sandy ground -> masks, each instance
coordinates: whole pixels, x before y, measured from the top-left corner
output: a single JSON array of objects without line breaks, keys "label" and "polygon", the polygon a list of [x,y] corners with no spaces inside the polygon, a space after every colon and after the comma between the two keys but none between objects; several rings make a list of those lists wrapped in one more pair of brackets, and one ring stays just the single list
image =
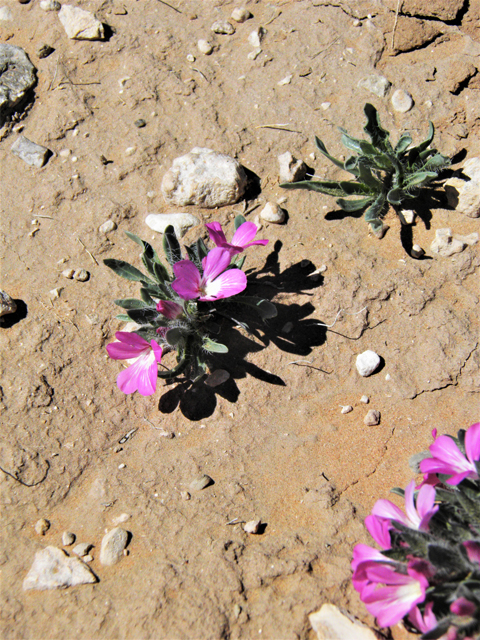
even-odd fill
[{"label": "sandy ground", "polygon": [[[341,214],[332,198],[304,191],[284,191],[278,187],[278,156],[288,150],[324,177],[341,174],[322,157],[312,157],[316,134],[336,156],[342,153],[337,125],[362,136],[364,102],[373,102],[394,139],[407,129],[417,141],[426,136],[429,118],[436,125],[435,147],[458,162],[480,154],[479,0],[449,3],[460,8],[454,20],[431,16],[395,14],[396,2],[353,1],[246,2],[253,16],[230,36],[210,32],[214,20],[228,19],[236,3],[217,1],[104,0],[78,3],[111,27],[106,42],[69,41],[55,12],[44,13],[36,0],[24,5],[6,0],[14,19],[1,25],[2,41],[23,47],[39,71],[33,102],[20,121],[24,135],[55,153],[41,170],[27,165],[9,151],[19,132],[8,127],[1,142],[2,287],[19,302],[19,312],[3,323],[1,375],[2,617],[4,639],[75,638],[225,638],[314,639],[307,615],[330,601],[374,626],[350,583],[352,546],[369,540],[362,522],[376,500],[410,481],[409,457],[430,445],[432,428],[452,434],[478,420],[479,359],[478,246],[446,259],[432,255],[429,248],[436,229],[448,227],[461,235],[478,231],[478,222],[448,208],[443,191],[416,202],[419,215],[410,239],[427,250],[427,260],[414,260],[407,254],[399,220],[389,213],[387,235],[379,242],[361,218]],[[234,215],[244,210],[244,202],[220,209],[174,208],[164,202],[159,184],[171,161],[199,145],[232,155],[260,179],[260,192],[245,204],[252,220],[265,202],[285,197],[286,224],[265,224],[259,234],[270,244],[249,250],[247,266],[255,272],[253,289],[278,304],[278,317],[249,336],[232,328],[226,333],[232,355],[217,358],[232,378],[220,387],[161,383],[155,397],[123,396],[114,383],[121,364],[107,358],[105,347],[120,327],[112,300],[136,294],[136,286],[114,276],[101,261],[119,257],[139,266],[138,249],[123,233],[130,230],[160,247],[162,239],[143,223],[147,213],[190,211],[204,222],[218,220],[232,233]],[[100,582],[64,590],[23,592],[22,583],[37,550],[49,544],[60,547],[65,529],[94,544],[92,568]],[[128,555],[113,567],[102,567],[97,559],[102,535],[123,512],[131,516],[122,526],[132,534]],[[371,348],[383,358],[381,370],[367,379],[355,370],[356,355]],[[393,87],[383,99],[356,85],[372,72],[388,77]],[[394,112],[389,97],[399,87],[411,92],[416,106],[405,115]],[[203,472],[214,478],[214,484],[184,501],[181,494]],[[261,25],[267,30],[257,59],[250,59],[249,33]],[[66,279],[60,273],[66,268],[86,268],[91,274],[87,283]],[[265,524],[261,535],[247,535],[240,524],[258,517]],[[362,420],[370,407],[381,411],[381,425],[366,428]],[[207,57],[196,50],[199,38],[209,39],[216,49]],[[35,533],[34,524],[42,516],[52,523],[44,538]],[[119,227],[105,237],[97,228],[111,218]],[[186,243],[206,233],[200,225],[187,232]],[[43,43],[56,49],[47,59],[36,56]],[[308,276],[324,264],[327,268],[317,281]],[[118,443],[133,428],[137,432],[123,444]],[[133,125],[141,117],[147,122],[143,129]],[[341,415],[341,404],[355,409]],[[49,291],[62,289],[53,301]]]}]

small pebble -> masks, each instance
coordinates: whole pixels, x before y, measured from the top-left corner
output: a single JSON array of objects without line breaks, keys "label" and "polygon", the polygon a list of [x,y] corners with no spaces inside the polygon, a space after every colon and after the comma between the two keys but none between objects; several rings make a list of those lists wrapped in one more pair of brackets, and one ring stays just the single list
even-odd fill
[{"label": "small pebble", "polygon": [[400,113],[405,113],[409,111],[413,106],[414,102],[412,96],[407,92],[400,89],[395,91],[391,99],[392,105],[395,110]]},{"label": "small pebble", "polygon": [[187,61],[191,63],[195,62],[196,59],[194,55],[190,54],[189,53],[186,57]]},{"label": "small pebble", "polygon": [[288,322],[283,326],[282,331],[282,333],[288,334],[292,331],[294,326],[292,322]]},{"label": "small pebble", "polygon": [[73,275],[73,278],[78,281],[84,282],[89,280],[90,275],[88,271],[84,269],[76,269]]},{"label": "small pebble", "polygon": [[118,516],[114,518],[112,518],[112,523],[115,527],[116,526],[125,522],[130,518],[130,515],[126,513],[123,513]]},{"label": "small pebble", "polygon": [[260,217],[264,220],[271,223],[280,224],[285,221],[285,212],[277,203],[268,202],[260,213]]},{"label": "small pebble", "polygon": [[211,29],[214,33],[226,35],[233,35],[235,32],[235,28],[232,24],[227,21],[215,21],[212,26]]},{"label": "small pebble", "polygon": [[379,366],[381,361],[379,356],[373,350],[368,350],[358,355],[356,359],[356,367],[358,372],[361,376],[366,377],[370,376]]},{"label": "small pebble", "polygon": [[213,47],[208,41],[204,39],[200,39],[197,44],[198,50],[205,55],[210,55],[213,51]]},{"label": "small pebble", "polygon": [[373,410],[369,410],[364,419],[364,424],[367,426],[375,426],[379,424],[380,423],[381,415],[379,411],[375,410],[371,409]]},{"label": "small pebble", "polygon": [[214,483],[213,479],[209,475],[204,474],[193,480],[190,484],[189,487],[191,491],[200,491]]},{"label": "small pebble", "polygon": [[40,8],[44,11],[60,11],[61,7],[61,3],[57,0],[42,0],[39,4]]},{"label": "small pebble", "polygon": [[363,395],[360,400],[362,403],[367,404],[370,402],[369,396]]},{"label": "small pebble", "polygon": [[83,555],[82,560],[87,563],[94,561],[93,560],[93,556],[92,556],[88,554],[84,556]]},{"label": "small pebble", "polygon": [[99,228],[99,232],[105,235],[113,231],[117,228],[117,225],[114,221],[109,219],[109,220],[105,221]]},{"label": "small pebble", "polygon": [[331,104],[330,102],[324,102],[320,105],[323,110],[328,110],[330,108]]},{"label": "small pebble", "polygon": [[404,219],[407,224],[413,224],[413,223],[415,219],[415,212],[412,210],[407,210],[403,209],[402,208],[401,213]]},{"label": "small pebble", "polygon": [[357,27],[361,26],[361,21],[357,19],[355,19],[352,24],[352,26]]},{"label": "small pebble", "polygon": [[387,381],[390,381],[391,379],[391,375],[387,373],[385,377],[386,382]]},{"label": "small pebble", "polygon": [[243,528],[246,533],[253,534],[258,534],[261,524],[261,520],[253,520],[246,523]]},{"label": "small pebble", "polygon": [[126,548],[128,542],[129,536],[128,532],[121,528],[118,527],[113,529],[103,537],[101,545],[100,556],[100,563],[105,566],[111,566],[117,563],[123,556],[124,549]]},{"label": "small pebble", "polygon": [[35,525],[35,530],[37,534],[44,536],[50,527],[50,521],[44,518],[43,518],[39,520],[38,520]]},{"label": "small pebble", "polygon": [[42,59],[46,58],[54,52],[55,50],[54,48],[47,44],[42,44],[37,50],[37,54],[38,58]]},{"label": "small pebble", "polygon": [[242,23],[253,17],[250,11],[244,7],[240,7],[236,8],[232,11],[231,18],[235,21],[239,23]]},{"label": "small pebble", "polygon": [[191,498],[191,494],[187,491],[181,491],[180,494],[182,499],[186,501],[190,500]]},{"label": "small pebble", "polygon": [[289,75],[288,75],[278,82],[277,81],[277,86],[282,86],[290,84],[293,77],[290,73]]},{"label": "small pebble", "polygon": [[53,300],[58,299],[60,296],[61,292],[63,289],[62,287],[58,287],[49,291],[49,295],[52,301]]},{"label": "small pebble", "polygon": [[251,60],[255,60],[262,52],[262,50],[259,46],[258,48],[256,48],[247,55],[247,58]]},{"label": "small pebble", "polygon": [[411,251],[411,256],[418,259],[424,256],[426,254],[425,253],[424,249],[417,244],[414,244]]},{"label": "small pebble", "polygon": [[137,128],[141,128],[145,127],[147,123],[146,122],[144,119],[139,119],[135,121],[134,124]]},{"label": "small pebble", "polygon": [[126,464],[124,463],[122,463],[118,465],[118,469],[121,469],[119,470],[126,468]]},{"label": "small pebble", "polygon": [[73,279],[75,271],[74,269],[67,269],[63,271],[62,270],[62,274],[65,278],[69,279]]},{"label": "small pebble", "polygon": [[134,146],[130,147],[128,147],[125,151],[125,155],[127,156],[131,156],[136,152],[137,148]]},{"label": "small pebble", "polygon": [[353,411],[353,406],[349,405],[344,406],[340,405],[342,406],[341,413],[343,414],[347,414]]},{"label": "small pebble", "polygon": [[76,536],[72,532],[66,531],[62,533],[62,542],[63,546],[68,546],[72,545],[75,541],[76,540]]},{"label": "small pebble", "polygon": [[94,546],[90,543],[78,543],[72,550],[72,552],[76,555],[80,557],[86,556],[90,550]]},{"label": "small pebble", "polygon": [[251,32],[248,37],[248,43],[252,46],[256,48],[260,47],[262,41],[266,33],[266,30],[262,27],[258,27],[258,28]]},{"label": "small pebble", "polygon": [[5,315],[14,313],[18,309],[16,304],[9,294],[2,290],[0,290],[0,317]]}]

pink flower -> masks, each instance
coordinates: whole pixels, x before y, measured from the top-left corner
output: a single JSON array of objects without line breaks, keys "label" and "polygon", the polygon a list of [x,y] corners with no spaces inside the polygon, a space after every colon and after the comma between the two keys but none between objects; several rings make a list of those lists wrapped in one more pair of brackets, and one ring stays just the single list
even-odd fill
[{"label": "pink flower", "polygon": [[360,543],[355,546],[353,552],[353,559],[351,565],[353,571],[352,582],[353,586],[359,593],[361,598],[364,589],[370,582],[365,571],[370,565],[372,563],[391,563],[392,561],[376,549]]},{"label": "pink flower", "polygon": [[437,621],[436,617],[433,613],[433,602],[428,602],[425,607],[423,615],[422,614],[417,606],[412,609],[409,614],[408,617],[409,620],[416,629],[422,633],[426,633],[432,629],[437,625]]},{"label": "pink flower", "polygon": [[[370,584],[365,586],[360,596],[368,611],[377,618],[378,624],[382,627],[392,626],[398,622],[417,605],[424,601],[426,588],[428,587],[428,581],[424,574],[416,570],[414,562],[409,562],[407,569],[407,574],[398,573],[393,565],[380,564],[374,562],[365,568],[366,576]],[[376,586],[380,583],[386,585],[382,587]]]},{"label": "pink flower", "polygon": [[456,600],[450,605],[450,611],[456,615],[463,616],[473,616],[477,608],[475,604],[464,597],[461,597]]},{"label": "pink flower", "polygon": [[206,224],[210,238],[217,246],[228,250],[232,256],[242,252],[247,248],[253,245],[266,245],[269,240],[259,240],[253,241],[258,229],[254,223],[249,221],[241,224],[235,232],[230,243],[227,242],[225,235],[221,227],[220,223],[216,222]]},{"label": "pink flower", "polygon": [[438,437],[429,449],[433,457],[425,459],[420,462],[420,468],[423,473],[438,473],[452,476],[445,483],[452,485],[457,485],[466,478],[478,479],[478,475],[475,463],[480,459],[480,422],[472,425],[467,431],[465,437],[465,445],[466,457],[460,450],[454,440],[450,437],[445,435]]},{"label": "pink flower", "polygon": [[247,285],[247,279],[245,273],[239,269],[227,269],[231,260],[231,255],[229,251],[220,247],[216,247],[210,251],[202,261],[203,271],[203,277],[194,263],[188,260],[183,260],[176,263],[173,268],[176,279],[171,285],[181,298],[188,300],[197,298],[202,301],[209,301],[232,296],[244,290]]},{"label": "pink flower", "polygon": [[151,343],[134,333],[126,332],[116,332],[116,337],[118,341],[110,344],[106,347],[109,356],[113,359],[130,359],[135,358],[134,362],[127,368],[120,372],[117,378],[117,384],[121,391],[126,394],[138,391],[143,397],[155,393],[158,369],[157,363],[161,362],[162,348],[154,339]]},{"label": "pink flower", "polygon": [[391,537],[389,532],[392,527],[391,521],[381,518],[374,515],[370,515],[365,518],[365,525],[370,534],[377,543],[384,549],[391,549]]},{"label": "pink flower", "polygon": [[402,510],[390,501],[385,499],[378,500],[372,510],[372,515],[378,517],[400,522],[410,528],[422,531],[427,531],[429,522],[432,517],[438,510],[440,506],[434,506],[435,498],[435,489],[430,485],[425,485],[421,487],[418,493],[415,506],[414,498],[415,486],[415,481],[411,481],[405,491],[405,515]]},{"label": "pink flower", "polygon": [[183,308],[178,304],[174,302],[160,300],[156,306],[156,310],[165,317],[169,319],[175,319],[183,314]]}]

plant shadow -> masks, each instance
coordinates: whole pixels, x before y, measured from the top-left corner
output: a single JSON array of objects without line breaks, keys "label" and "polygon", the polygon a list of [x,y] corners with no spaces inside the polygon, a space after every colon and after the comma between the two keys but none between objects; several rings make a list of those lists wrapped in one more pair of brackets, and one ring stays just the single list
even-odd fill
[{"label": "plant shadow", "polygon": [[[241,393],[236,381],[250,376],[262,382],[278,386],[285,386],[284,380],[279,376],[263,369],[247,359],[248,354],[260,352],[273,343],[280,351],[305,358],[316,347],[322,345],[326,339],[326,328],[320,325],[317,320],[309,317],[315,308],[310,302],[287,304],[276,302],[277,316],[262,323],[254,312],[242,307],[241,318],[249,325],[249,333],[233,326],[229,320],[224,320],[221,327],[222,339],[229,346],[230,354],[211,354],[208,360],[211,371],[226,371],[229,378],[216,386],[209,386],[209,378],[204,377],[196,382],[178,380],[160,399],[158,408],[161,413],[171,413],[178,408],[187,419],[194,421],[202,420],[214,413],[217,405],[217,395],[235,404]],[[278,240],[262,268],[249,273],[248,295],[254,295],[270,301],[278,292],[304,294],[322,285],[323,277],[319,274],[312,275],[316,267],[307,260],[292,265],[283,271],[280,270],[279,253],[283,244]]]}]

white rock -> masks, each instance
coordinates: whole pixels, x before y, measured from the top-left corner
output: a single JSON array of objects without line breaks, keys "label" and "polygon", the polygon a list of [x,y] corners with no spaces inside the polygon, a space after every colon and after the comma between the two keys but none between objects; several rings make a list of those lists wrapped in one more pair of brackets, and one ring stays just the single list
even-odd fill
[{"label": "white rock", "polygon": [[235,32],[235,28],[232,24],[227,21],[217,21],[212,24],[211,29],[214,33],[226,35],[233,35]]},{"label": "white rock", "polygon": [[247,58],[251,60],[255,60],[262,52],[262,50],[260,47],[255,49],[248,54],[247,53]]},{"label": "white rock", "polygon": [[90,550],[93,546],[91,543],[78,543],[72,550],[74,554],[80,557],[87,555]]},{"label": "white rock", "polygon": [[351,619],[342,613],[335,605],[329,604],[324,604],[319,611],[309,615],[310,624],[316,633],[318,640],[378,640],[379,637],[369,628],[358,621]]},{"label": "white rock", "polygon": [[476,182],[480,182],[480,158],[474,157],[466,161],[463,167],[462,172]]},{"label": "white rock", "polygon": [[72,545],[75,541],[76,537],[74,533],[68,531],[64,531],[62,535],[62,543],[64,546],[68,546]]},{"label": "white rock", "polygon": [[403,209],[402,208],[401,213],[404,219],[407,224],[413,224],[413,223],[415,219],[415,212],[412,210],[407,210]]},{"label": "white rock", "polygon": [[404,113],[408,112],[413,106],[414,102],[412,96],[407,92],[401,89],[395,91],[391,98],[392,106],[397,112]]},{"label": "white rock", "polygon": [[356,361],[356,367],[359,374],[364,377],[367,377],[374,373],[379,366],[381,361],[378,354],[371,350],[367,350],[357,356]]},{"label": "white rock", "polygon": [[47,519],[43,518],[42,518],[36,522],[35,527],[34,527],[37,534],[44,536],[46,533],[50,527],[50,523]]},{"label": "white rock", "polygon": [[9,314],[15,313],[17,306],[16,304],[9,294],[1,290],[0,291],[0,317]]},{"label": "white rock", "polygon": [[76,269],[73,275],[73,279],[83,282],[88,281],[90,275],[88,271],[84,269]]},{"label": "white rock", "polygon": [[364,419],[364,424],[367,426],[375,426],[379,424],[380,423],[381,415],[379,411],[371,409],[372,410],[369,410]]},{"label": "white rock", "polygon": [[118,516],[113,518],[112,519],[112,523],[115,527],[116,526],[125,522],[130,518],[130,515],[126,513],[123,513]]},{"label": "white rock", "polygon": [[6,6],[0,8],[0,21],[13,21],[13,14],[10,8]]},{"label": "white rock", "polygon": [[219,153],[207,148],[194,147],[191,152],[174,160],[172,165],[163,178],[161,187],[163,195],[166,201],[181,206],[192,204],[210,208],[232,204],[238,201],[244,193],[247,185],[247,176],[243,168],[238,161],[225,154]]},{"label": "white rock", "polygon": [[184,213],[173,213],[171,214],[151,214],[147,215],[145,222],[150,229],[163,234],[165,230],[171,224],[174,228],[177,238],[183,237],[189,229],[199,224],[199,219],[192,214]]},{"label": "white rock", "polygon": [[370,401],[368,396],[364,395],[360,398],[361,403],[368,404]]},{"label": "white rock", "polygon": [[417,244],[413,244],[411,251],[411,256],[414,258],[418,259],[422,258],[425,254],[425,252],[421,246]]},{"label": "white rock", "polygon": [[353,406],[349,405],[344,405],[346,406],[342,406],[341,411],[342,414],[347,414],[353,411]]},{"label": "white rock", "polygon": [[292,74],[289,74],[277,83],[278,86],[282,86],[290,84],[293,77]]},{"label": "white rock", "polygon": [[204,39],[200,39],[197,44],[198,50],[205,55],[210,55],[213,51],[213,47],[211,43]]},{"label": "white rock", "polygon": [[464,242],[453,236],[451,229],[447,228],[436,230],[435,238],[431,244],[431,251],[440,255],[446,257],[459,253],[464,249],[466,245]]},{"label": "white rock", "polygon": [[470,158],[465,164],[462,170],[463,174],[468,176],[471,180],[465,181],[458,177],[453,177],[447,180],[444,185],[449,205],[469,217],[476,218],[480,217],[480,158]]},{"label": "white rock", "polygon": [[102,540],[100,552],[100,563],[105,566],[111,566],[117,563],[123,556],[123,552],[127,545],[129,536],[127,531],[119,527],[113,529],[104,536]]},{"label": "white rock", "polygon": [[43,167],[51,154],[50,150],[43,146],[37,144],[28,139],[24,136],[20,135],[11,147],[11,151],[20,158],[27,164],[39,168]]},{"label": "white rock", "polygon": [[293,157],[294,156],[288,151],[278,156],[279,168],[279,178],[281,183],[291,183],[303,179],[306,174],[307,168],[304,162]]},{"label": "white rock", "polygon": [[330,102],[324,102],[320,105],[323,110],[328,110],[330,108],[331,104]]},{"label": "white rock", "polygon": [[41,0],[39,4],[40,8],[44,11],[59,11],[61,8],[61,3],[57,0]]},{"label": "white rock", "polygon": [[391,84],[384,76],[376,75],[371,75],[362,79],[358,82],[358,86],[367,90],[381,98],[385,96],[390,88]]},{"label": "white rock", "polygon": [[35,558],[31,568],[23,582],[23,590],[28,590],[32,589],[43,590],[55,588],[66,588],[66,587],[98,582],[93,572],[79,558],[71,558],[62,550],[52,546],[49,546],[35,554]]},{"label": "white rock", "polygon": [[253,520],[246,523],[243,528],[246,533],[254,534],[258,534],[261,524],[261,520]]},{"label": "white rock", "polygon": [[242,23],[249,19],[253,17],[250,11],[244,7],[239,7],[235,8],[232,12],[231,17],[235,22]]},{"label": "white rock", "polygon": [[277,203],[268,202],[260,213],[260,217],[264,220],[271,223],[280,224],[284,222],[285,218],[285,212]]},{"label": "white rock", "polygon": [[73,279],[75,271],[74,269],[67,269],[63,271],[62,272],[62,276],[63,276],[68,279]]},{"label": "white rock", "polygon": [[258,28],[251,32],[248,37],[248,43],[252,46],[256,48],[260,47],[261,43],[263,39],[266,34],[266,30],[262,27],[258,27]]},{"label": "white rock", "polygon": [[59,11],[58,15],[67,35],[70,39],[83,40],[101,40],[105,38],[104,25],[90,12],[71,5],[63,5]]},{"label": "white rock", "polygon": [[117,228],[117,224],[112,220],[110,219],[106,221],[98,228],[100,233],[105,235],[113,231]]}]

